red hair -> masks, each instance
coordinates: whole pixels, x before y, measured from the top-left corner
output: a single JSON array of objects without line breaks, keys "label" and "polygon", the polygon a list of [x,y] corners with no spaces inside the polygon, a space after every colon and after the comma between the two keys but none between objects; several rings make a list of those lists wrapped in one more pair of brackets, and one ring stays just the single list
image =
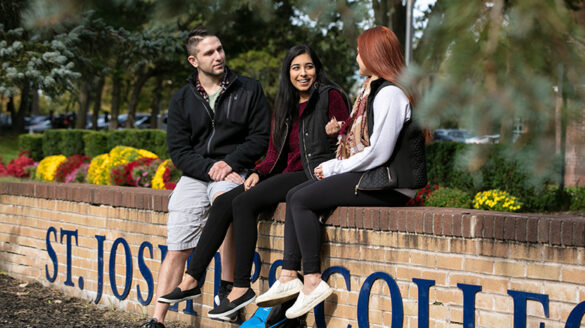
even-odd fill
[{"label": "red hair", "polygon": [[382,26],[376,26],[365,31],[359,36],[357,40],[360,58],[367,69],[376,75],[388,81],[393,83],[399,87],[407,94],[410,101],[413,102],[413,98],[398,81],[400,75],[405,66],[405,62],[400,43],[396,35],[389,28]]}]

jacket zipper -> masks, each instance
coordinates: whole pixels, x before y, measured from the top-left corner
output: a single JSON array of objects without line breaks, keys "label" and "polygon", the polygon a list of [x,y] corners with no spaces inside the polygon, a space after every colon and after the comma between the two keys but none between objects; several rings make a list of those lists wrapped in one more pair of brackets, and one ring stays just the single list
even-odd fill
[{"label": "jacket zipper", "polygon": [[211,153],[211,143],[213,136],[214,138],[215,130],[215,124],[214,117],[210,111],[209,105],[205,103],[197,93],[192,88],[192,92],[196,95],[195,96],[201,103],[204,106],[205,110],[209,117],[211,121],[212,128],[212,132],[210,137],[207,143],[207,154]]},{"label": "jacket zipper", "polygon": [[[308,174],[312,179],[313,180],[317,180],[315,176],[314,177],[314,172],[310,172],[311,168],[309,160],[307,153],[305,138],[305,128],[304,121],[301,121],[302,128],[301,129],[301,137],[298,142],[302,142],[305,156],[305,161],[306,159],[307,166],[306,170],[309,171]],[[306,172],[305,172],[306,174],[308,173]]]},{"label": "jacket zipper", "polygon": [[365,172],[360,176],[360,180],[359,178],[358,182],[355,187],[354,193],[357,197],[359,186],[365,174]]},{"label": "jacket zipper", "polygon": [[[195,96],[202,104],[206,110],[207,113],[211,121],[212,127],[212,132],[210,137],[207,143],[207,153],[211,153],[211,142],[215,134],[215,123],[214,116],[211,112],[209,105],[204,102],[201,98],[201,97],[198,93],[194,88],[195,87],[191,86],[191,90]],[[238,78],[237,75],[234,80],[229,83],[224,93],[231,87]],[[230,95],[230,98],[228,102],[228,110],[227,115],[229,115],[229,110],[231,106],[231,101],[232,95]],[[218,103],[222,95],[220,95],[216,102]]]},{"label": "jacket zipper", "polygon": [[[230,94],[230,96],[228,102],[228,106],[226,116],[229,120],[230,114],[231,105],[232,101],[233,95]],[[236,97],[237,99],[237,94]]]}]

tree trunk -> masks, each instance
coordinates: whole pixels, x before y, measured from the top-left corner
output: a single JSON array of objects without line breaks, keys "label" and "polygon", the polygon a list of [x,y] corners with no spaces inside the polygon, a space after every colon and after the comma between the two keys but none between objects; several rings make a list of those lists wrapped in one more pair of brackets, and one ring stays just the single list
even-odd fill
[{"label": "tree trunk", "polygon": [[83,79],[80,84],[79,91],[79,107],[77,115],[75,124],[75,128],[80,129],[84,129],[86,124],[87,117],[87,113],[89,108],[90,101],[89,88],[89,82]]},{"label": "tree trunk", "polygon": [[135,119],[136,109],[141,91],[141,90],[148,79],[154,75],[154,69],[143,69],[138,72],[138,75],[133,84],[130,98],[128,104],[128,116],[126,124],[126,128],[135,128]]},{"label": "tree trunk", "polygon": [[161,75],[157,76],[154,88],[154,92],[151,105],[151,113],[150,128],[155,129],[160,127],[158,118],[160,111],[160,106],[162,98],[163,79]]},{"label": "tree trunk", "polygon": [[11,116],[11,120],[12,120],[16,113],[15,110],[14,101],[14,97],[12,96],[10,96],[7,104],[7,108],[8,114],[9,112]]},{"label": "tree trunk", "polygon": [[122,78],[118,74],[114,73],[112,79],[112,98],[110,118],[109,125],[109,130],[116,130],[118,127],[118,116],[120,112],[121,97],[122,83],[123,83]]},{"label": "tree trunk", "polygon": [[25,82],[24,86],[21,89],[21,99],[18,111],[14,111],[14,105],[8,105],[12,107],[12,132],[21,133],[24,129],[24,119],[27,114],[30,113],[31,101],[30,87],[28,83]]},{"label": "tree trunk", "polygon": [[98,129],[98,125],[97,124],[101,107],[102,94],[105,82],[105,78],[103,77],[99,77],[97,83],[95,93],[95,97],[92,118],[92,127],[93,131]]},{"label": "tree trunk", "polygon": [[38,90],[34,89],[36,90],[32,90],[31,95],[32,96],[31,101],[31,115],[40,115],[39,95]]},{"label": "tree trunk", "polygon": [[402,5],[402,0],[372,0],[372,6],[374,10],[374,21],[375,25],[385,26],[391,29],[397,36],[401,44],[403,52],[404,51],[406,36],[406,5]]}]

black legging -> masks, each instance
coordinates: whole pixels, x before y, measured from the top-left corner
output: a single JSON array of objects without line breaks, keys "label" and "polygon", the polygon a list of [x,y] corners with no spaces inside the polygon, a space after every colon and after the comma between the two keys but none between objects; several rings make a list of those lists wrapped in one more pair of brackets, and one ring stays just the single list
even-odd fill
[{"label": "black legging", "polygon": [[284,250],[283,269],[294,270],[300,270],[302,260],[304,274],[320,273],[321,231],[321,225],[319,221],[319,214],[339,206],[404,206],[410,197],[393,190],[381,191],[355,191],[355,187],[359,180],[362,173],[351,172],[333,176],[319,181],[308,181],[293,188],[288,193],[286,199],[286,213],[284,237]]},{"label": "black legging", "polygon": [[260,182],[246,192],[242,184],[228,192],[223,194],[216,198],[211,208],[209,217],[198,242],[187,270],[187,273],[199,281],[216,252],[222,244],[232,219],[236,251],[236,260],[234,276],[234,287],[250,287],[250,274],[255,248],[257,236],[257,217],[260,212],[285,200],[288,190],[308,180],[303,171],[295,172],[278,174]]}]

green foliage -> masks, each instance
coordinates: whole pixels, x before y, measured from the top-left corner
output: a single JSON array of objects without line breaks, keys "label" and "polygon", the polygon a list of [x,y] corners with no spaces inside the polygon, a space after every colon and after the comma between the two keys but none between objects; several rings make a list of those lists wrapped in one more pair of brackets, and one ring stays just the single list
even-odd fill
[{"label": "green foliage", "polygon": [[265,49],[260,50],[251,50],[247,52],[239,54],[237,57],[229,60],[230,68],[240,74],[248,76],[259,80],[264,89],[264,91],[269,103],[273,104],[277,95],[279,78],[279,73],[282,62],[284,56],[284,52],[274,56]]},{"label": "green foliage", "polygon": [[435,142],[426,147],[428,177],[430,183],[452,188],[469,191],[475,193],[491,189],[498,189],[516,196],[523,204],[522,211],[532,211],[536,212],[561,210],[567,207],[566,195],[554,188],[550,187],[559,183],[560,179],[559,161],[551,160],[540,169],[539,175],[530,172],[531,161],[536,159],[523,157],[521,153],[515,153],[515,148],[504,145],[469,145],[447,142]]},{"label": "green foliage", "polygon": [[[499,0],[487,1],[448,0],[436,2],[416,53],[416,65],[410,66],[409,85],[426,91],[418,100],[415,113],[427,128],[443,127],[447,122],[455,122],[459,127],[473,131],[479,135],[500,133],[500,142],[509,145],[514,144],[513,150],[502,155],[506,160],[520,163],[522,176],[543,176],[542,168],[557,165],[550,153],[555,140],[555,123],[561,123],[555,117],[555,106],[564,119],[582,110],[585,99],[585,89],[579,86],[585,85],[585,49],[583,39],[585,32],[577,22],[566,1]],[[525,133],[513,144],[514,134],[521,125]],[[469,160],[480,162],[486,161],[478,152],[477,158]],[[529,195],[523,191],[518,197]],[[490,179],[485,174],[481,179]]]},{"label": "green foliage", "polygon": [[73,83],[80,75],[74,71],[73,54],[68,48],[70,44],[66,38],[56,37],[52,40],[29,39],[24,29],[19,27],[8,31],[0,23],[0,60],[2,64],[0,68],[0,94],[11,96],[18,94],[21,89],[30,87],[34,90],[43,89],[47,94],[57,95],[73,87]]},{"label": "green foliage", "polygon": [[89,131],[76,129],[71,130],[60,130],[61,136],[61,140],[59,145],[60,153],[68,157],[74,155],[85,155],[85,151],[84,136],[89,133]]},{"label": "green foliage", "polygon": [[457,163],[457,155],[463,153],[468,146],[462,143],[448,142],[435,142],[426,147],[427,172],[428,180],[430,183],[448,187],[455,187],[464,190],[468,190],[473,188],[473,180],[471,174],[460,167]]},{"label": "green foliage", "polygon": [[62,132],[66,130],[63,129],[48,129],[43,134],[43,157],[47,157],[49,156],[61,154],[60,146],[62,138]]},{"label": "green foliage", "polygon": [[570,210],[573,211],[585,211],[585,186],[576,186],[574,187],[570,187],[566,188],[566,190],[570,196]]},{"label": "green foliage", "polygon": [[89,131],[76,129],[49,129],[44,132],[42,142],[43,155],[44,157],[61,154],[61,155],[70,156],[78,154],[81,155],[85,155],[85,140],[84,136],[92,132]]},{"label": "green foliage", "polygon": [[461,190],[453,188],[439,188],[439,189],[430,194],[425,201],[425,206],[438,207],[461,208],[470,208],[471,202],[471,198],[470,194]]},{"label": "green foliage", "polygon": [[83,136],[84,146],[84,152],[86,156],[93,158],[101,154],[107,153],[110,149],[107,142],[108,138],[108,134],[109,133],[105,132],[90,131]]},{"label": "green foliage", "polygon": [[562,190],[556,185],[548,185],[543,188],[534,190],[534,194],[523,196],[531,206],[531,211],[538,212],[549,212],[553,211],[556,212],[569,210],[571,203],[571,195],[566,190]]},{"label": "green foliage", "polygon": [[28,151],[32,159],[39,161],[44,158],[43,153],[43,135],[39,134],[22,134],[18,136],[18,148],[22,151]]},{"label": "green foliage", "polygon": [[20,151],[19,143],[18,138],[11,135],[0,135],[0,151],[1,161],[5,164],[9,163],[11,159],[15,159],[19,157],[18,155]]},{"label": "green foliage", "polygon": [[151,142],[153,145],[151,151],[158,155],[162,159],[169,159],[170,157],[167,144],[166,137],[166,132],[161,130],[151,130]]},{"label": "green foliage", "polygon": [[148,150],[156,154],[162,158],[168,157],[168,151],[166,143],[166,134],[163,130],[145,129],[126,129],[124,130],[109,131],[107,137],[107,144],[109,149],[112,149],[117,146],[125,146]]}]

